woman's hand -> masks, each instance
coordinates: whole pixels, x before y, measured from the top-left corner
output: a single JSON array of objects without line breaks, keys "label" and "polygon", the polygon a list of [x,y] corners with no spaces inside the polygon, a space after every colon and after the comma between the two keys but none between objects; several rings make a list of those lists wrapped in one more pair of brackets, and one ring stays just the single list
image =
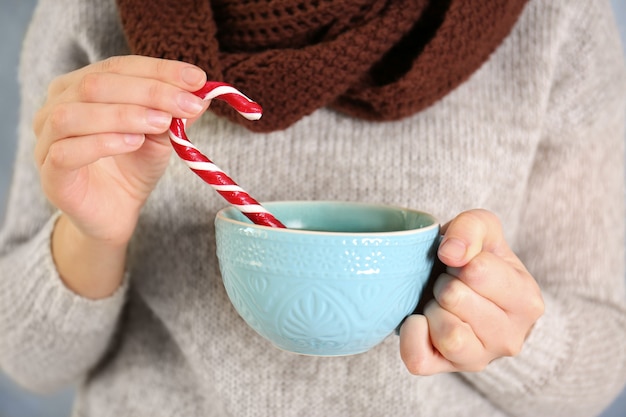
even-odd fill
[{"label": "woman's hand", "polygon": [[400,334],[400,344],[401,356],[408,370],[415,375],[428,375],[445,372],[482,370],[494,359],[505,356],[513,356],[519,353],[526,338],[537,319],[543,314],[544,306],[540,290],[535,280],[505,242],[500,222],[493,213],[483,210],[472,210],[461,214],[442,228],[444,235],[437,257],[447,266],[447,271],[436,279],[433,290],[434,299],[426,304],[423,315],[411,315],[403,324]]},{"label": "woman's hand", "polygon": [[207,76],[199,68],[185,63],[138,56],[113,57],[59,77],[50,84],[46,103],[36,115],[33,128],[38,139],[35,154],[43,189],[47,197],[62,213],[55,226],[52,238],[52,255],[59,274],[65,285],[79,295],[94,299],[104,298],[113,294],[122,283],[126,264],[126,249],[137,223],[141,208],[167,167],[171,151],[167,133],[172,117],[195,119],[209,106],[193,93],[204,85]]},{"label": "woman's hand", "polygon": [[61,210],[78,232],[89,238],[114,245],[125,245],[133,233],[141,207],[166,169],[171,151],[167,133],[172,117],[193,118],[202,113],[208,105],[192,93],[207,81],[204,72],[195,66],[185,63],[138,56],[112,57],[57,78],[49,86],[47,101],[34,119],[34,130],[38,139],[35,154],[44,192],[52,203]]}]

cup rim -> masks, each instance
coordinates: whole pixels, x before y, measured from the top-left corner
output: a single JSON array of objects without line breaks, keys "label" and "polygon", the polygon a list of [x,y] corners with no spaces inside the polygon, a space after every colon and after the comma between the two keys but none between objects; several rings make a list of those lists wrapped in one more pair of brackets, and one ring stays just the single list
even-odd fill
[{"label": "cup rim", "polygon": [[379,203],[361,202],[357,202],[337,200],[276,200],[272,201],[260,202],[261,205],[270,207],[278,204],[328,204],[351,205],[376,208],[394,209],[399,211],[410,212],[422,215],[432,220],[432,224],[418,228],[413,229],[381,232],[347,232],[323,231],[299,229],[281,228],[255,224],[251,222],[237,220],[230,217],[226,216],[225,212],[238,212],[237,208],[231,205],[221,209],[216,213],[215,222],[219,220],[224,222],[249,228],[273,232],[271,233],[301,234],[306,234],[324,236],[351,236],[355,237],[372,236],[380,237],[410,235],[417,233],[425,233],[433,229],[439,229],[441,225],[437,218],[433,215],[427,212],[398,205]]}]

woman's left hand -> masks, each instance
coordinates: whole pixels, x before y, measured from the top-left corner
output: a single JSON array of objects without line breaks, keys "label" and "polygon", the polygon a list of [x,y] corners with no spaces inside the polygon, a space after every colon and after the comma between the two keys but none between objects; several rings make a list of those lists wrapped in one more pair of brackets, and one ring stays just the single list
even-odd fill
[{"label": "woman's left hand", "polygon": [[433,290],[433,299],[425,305],[423,315],[412,315],[405,320],[400,330],[400,343],[401,357],[410,373],[418,375],[430,375],[443,372],[472,371],[482,370],[494,359],[505,356],[513,356],[519,353],[526,338],[534,324],[544,311],[544,305],[539,286],[505,241],[499,219],[493,214],[485,210],[470,210],[459,215],[441,229],[444,234],[437,256],[447,267],[446,272],[437,277]]}]

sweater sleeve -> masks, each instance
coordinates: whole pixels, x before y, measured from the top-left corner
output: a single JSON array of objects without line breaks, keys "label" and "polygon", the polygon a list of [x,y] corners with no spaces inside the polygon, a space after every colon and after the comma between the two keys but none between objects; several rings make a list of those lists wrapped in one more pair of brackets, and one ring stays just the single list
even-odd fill
[{"label": "sweater sleeve", "polygon": [[543,133],[527,188],[526,205],[522,215],[516,251],[543,289],[546,310],[531,332],[520,355],[494,361],[482,372],[463,375],[489,399],[508,413],[517,416],[596,416],[613,400],[626,381],[626,307],[624,263],[624,129],[626,78],[619,37],[608,0],[580,0],[565,32],[561,33],[562,41],[555,61],[552,88],[544,122]]},{"label": "sweater sleeve", "polygon": [[[0,233],[0,367],[19,384],[34,391],[49,391],[78,380],[97,364],[108,347],[124,303],[127,283],[108,299],[93,301],[80,297],[64,286],[55,268],[50,249],[50,237],[58,214],[47,202],[40,189],[38,173],[34,163],[33,152],[36,139],[31,127],[34,114],[44,102],[48,84],[56,76],[85,65],[89,59],[80,36],[80,2],[72,0],[43,0],[38,4],[24,42],[20,67],[21,101],[17,152],[4,225]],[[92,10],[96,16],[99,10]],[[88,3],[82,9],[90,7]]]}]

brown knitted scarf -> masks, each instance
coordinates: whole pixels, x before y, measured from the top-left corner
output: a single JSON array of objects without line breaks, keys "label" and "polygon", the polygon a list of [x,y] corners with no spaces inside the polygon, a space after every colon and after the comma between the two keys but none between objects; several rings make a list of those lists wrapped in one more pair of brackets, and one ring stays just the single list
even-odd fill
[{"label": "brown knitted scarf", "polygon": [[122,22],[133,53],[195,63],[206,71],[209,79],[231,83],[263,106],[265,114],[260,121],[251,123],[244,120],[223,104],[214,102],[211,110],[253,130],[266,132],[285,128],[319,108],[327,106],[356,117],[376,121],[395,120],[418,112],[441,98],[464,81],[485,62],[510,31],[528,0],[151,0],[117,0]]}]

